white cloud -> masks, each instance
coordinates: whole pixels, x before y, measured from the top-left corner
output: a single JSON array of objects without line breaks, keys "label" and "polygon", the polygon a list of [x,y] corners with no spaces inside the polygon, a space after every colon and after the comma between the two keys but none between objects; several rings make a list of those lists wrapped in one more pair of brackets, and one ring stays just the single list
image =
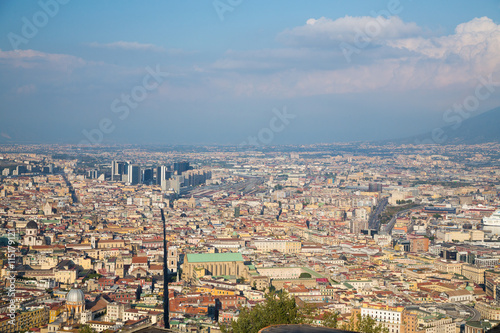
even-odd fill
[{"label": "white cloud", "polygon": [[341,42],[356,43],[359,39],[368,40],[372,43],[378,43],[383,40],[414,36],[422,33],[421,29],[414,22],[406,23],[396,16],[392,16],[388,18],[382,16],[374,17],[368,16],[358,17],[347,16],[334,20],[323,17],[316,19],[312,18],[308,20],[305,25],[284,31],[278,36],[278,40],[290,45],[301,46],[312,46],[324,48],[333,46],[336,47]]},{"label": "white cloud", "polygon": [[101,43],[93,42],[87,44],[91,47],[100,48],[113,49],[134,50],[147,51],[162,52],[166,50],[153,44],[148,44],[135,42],[117,41],[118,42],[105,43]]},{"label": "white cloud", "polygon": [[[444,89],[454,87],[459,87],[467,89],[476,85],[479,77],[500,72],[500,27],[487,17],[477,18],[457,26],[453,35],[436,37],[423,37],[429,33],[412,23],[406,23],[397,17],[386,18],[379,34],[372,38],[377,40],[376,47],[359,48],[359,53],[353,62],[349,63],[342,56],[339,45],[341,41],[348,41],[374,18],[368,17],[345,17],[335,20],[324,18],[308,20],[306,25],[282,32],[279,37],[291,46],[282,49],[227,52],[224,57],[212,64],[210,84],[222,90],[230,91],[236,96],[255,96],[278,97],[307,96],[327,94],[360,93],[374,91],[394,92],[421,89]],[[316,47],[329,42],[334,48]],[[416,34],[421,36],[408,38],[407,36]]]},{"label": "white cloud", "polygon": [[19,67],[27,69],[49,66],[54,70],[61,71],[70,71],[77,67],[81,67],[87,64],[87,61],[81,58],[65,54],[56,54],[48,53],[32,50],[26,50],[4,51],[0,50],[0,64],[4,64],[14,68]]},{"label": "white cloud", "polygon": [[387,45],[397,48],[410,50],[426,58],[434,59],[448,63],[453,62],[461,66],[465,66],[470,67],[471,71],[479,75],[491,73],[500,69],[500,25],[495,24],[489,17],[480,17],[459,25],[455,28],[455,33],[451,35],[431,38],[410,38],[391,41]]}]

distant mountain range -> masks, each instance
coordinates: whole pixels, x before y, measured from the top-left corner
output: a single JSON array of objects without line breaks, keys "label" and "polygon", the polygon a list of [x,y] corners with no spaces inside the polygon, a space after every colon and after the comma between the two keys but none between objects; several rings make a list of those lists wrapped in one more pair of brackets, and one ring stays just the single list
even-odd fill
[{"label": "distant mountain range", "polygon": [[461,119],[457,113],[450,115],[450,119],[453,119],[448,126],[444,126],[424,134],[398,140],[389,140],[396,143],[427,143],[450,144],[478,144],[488,142],[500,142],[500,107],[484,112],[477,116],[463,120],[459,123],[457,122]]}]

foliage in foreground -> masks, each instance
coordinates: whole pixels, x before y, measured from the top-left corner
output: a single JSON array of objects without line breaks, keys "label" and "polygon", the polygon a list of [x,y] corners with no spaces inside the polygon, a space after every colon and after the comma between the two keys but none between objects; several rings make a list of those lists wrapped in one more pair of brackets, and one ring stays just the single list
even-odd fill
[{"label": "foliage in foreground", "polygon": [[264,297],[267,299],[250,310],[246,308],[242,309],[240,313],[237,321],[233,321],[229,327],[222,327],[223,332],[246,333],[256,333],[261,329],[270,325],[287,324],[298,324],[303,322],[303,317],[300,313],[299,309],[296,304],[294,299],[290,297],[285,293],[278,294],[271,292]]},{"label": "foliage in foreground", "polygon": [[81,333],[94,333],[94,330],[88,325],[83,325],[79,330],[78,332]]},{"label": "foliage in foreground", "polygon": [[[301,310],[297,305],[294,298],[285,293],[279,293],[271,292],[265,295],[266,300],[256,306],[252,309],[245,308],[241,310],[238,320],[233,322],[228,326],[221,325],[222,332],[245,333],[256,333],[263,328],[272,325],[295,324],[309,324],[313,323],[312,316],[313,309],[308,307]],[[356,317],[352,316],[349,322],[339,325],[338,321],[339,317],[338,313],[328,311],[324,313],[322,322],[323,326],[331,328],[337,328],[345,330],[366,333],[389,333],[388,329],[369,316],[362,317],[359,313]]]},{"label": "foliage in foreground", "polygon": [[375,319],[369,316],[361,316],[361,314],[358,314],[356,320],[353,315],[349,322],[341,326],[341,329],[351,331],[366,333],[389,333],[389,329],[382,324],[377,322]]}]

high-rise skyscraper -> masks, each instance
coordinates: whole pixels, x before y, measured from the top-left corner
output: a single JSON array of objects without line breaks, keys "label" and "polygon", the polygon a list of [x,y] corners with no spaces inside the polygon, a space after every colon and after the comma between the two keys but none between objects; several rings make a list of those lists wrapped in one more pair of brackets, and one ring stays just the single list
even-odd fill
[{"label": "high-rise skyscraper", "polygon": [[91,179],[97,179],[99,175],[99,174],[98,170],[94,169],[93,170],[89,170],[87,174],[87,177]]},{"label": "high-rise skyscraper", "polygon": [[168,181],[171,177],[171,171],[168,171],[168,170],[166,166],[159,166],[158,168],[157,166],[156,184],[161,186],[163,191],[164,189],[165,191],[167,184]]},{"label": "high-rise skyscraper", "polygon": [[190,170],[189,162],[185,161],[181,162],[175,162],[174,165],[174,172],[178,173],[177,174],[177,175],[181,175],[184,172]]},{"label": "high-rise skyscraper", "polygon": [[155,178],[155,184],[157,185],[161,185],[161,176],[162,172],[161,170],[162,168],[163,167],[159,166],[154,169],[156,169],[155,173],[156,171]]},{"label": "high-rise skyscraper", "polygon": [[153,183],[153,168],[147,168],[149,169],[144,169],[142,175],[142,183],[145,184],[149,185]]},{"label": "high-rise skyscraper", "polygon": [[140,174],[141,176],[140,167],[137,165],[130,165],[132,164],[128,165],[128,178],[127,182],[132,185],[138,184],[140,181]]},{"label": "high-rise skyscraper", "polygon": [[111,168],[111,181],[122,181],[122,175],[124,175],[128,173],[128,164],[127,162],[117,161],[112,161]]}]

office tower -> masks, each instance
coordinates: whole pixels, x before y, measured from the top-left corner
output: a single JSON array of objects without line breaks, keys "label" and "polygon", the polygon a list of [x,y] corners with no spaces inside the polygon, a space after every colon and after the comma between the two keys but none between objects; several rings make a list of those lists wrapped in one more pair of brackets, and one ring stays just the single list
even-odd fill
[{"label": "office tower", "polygon": [[162,190],[167,190],[169,185],[168,184],[169,179],[171,178],[172,172],[168,170],[166,166],[157,167],[157,169],[156,184],[161,186]]},{"label": "office tower", "polygon": [[161,185],[161,181],[162,177],[161,178],[162,172],[162,166],[160,166],[156,168],[156,185]]},{"label": "office tower", "polygon": [[126,162],[117,161],[113,161],[111,165],[111,180],[114,181],[122,181],[122,175],[126,175],[128,172],[128,165],[130,165]]},{"label": "office tower", "polygon": [[171,176],[171,172],[169,171],[168,170],[166,166],[160,166],[156,168],[156,183],[157,185],[161,185],[162,183],[162,181],[168,180]]},{"label": "office tower", "polygon": [[184,172],[190,170],[189,162],[185,161],[181,162],[175,162],[174,165],[174,172],[178,173],[177,174],[177,175],[181,175]]},{"label": "office tower", "polygon": [[27,173],[28,170],[26,166],[24,165],[18,165],[16,168],[17,174],[19,175],[25,173]]},{"label": "office tower", "polygon": [[97,179],[99,175],[98,172],[98,170],[94,169],[93,170],[89,170],[87,174],[87,178],[92,179]]},{"label": "office tower", "polygon": [[114,181],[115,179],[115,175],[118,174],[117,171],[117,163],[119,162],[113,161],[111,163],[111,181]]},{"label": "office tower", "polygon": [[176,193],[178,194],[180,193],[180,189],[184,184],[184,177],[182,176],[177,175],[173,175],[172,178],[165,180],[165,181],[162,185],[162,189],[163,191],[168,190],[172,190]]},{"label": "office tower", "polygon": [[199,169],[197,170],[190,170],[183,173],[184,181],[184,186],[197,186],[201,184],[205,184],[207,179],[211,179],[211,172],[206,170]]},{"label": "office tower", "polygon": [[128,178],[127,182],[132,185],[135,185],[139,183],[140,181],[140,176],[141,172],[140,171],[140,167],[137,165],[130,165],[132,164],[128,165],[127,180]]},{"label": "office tower", "polygon": [[147,168],[149,169],[144,169],[143,172],[142,179],[142,183],[145,184],[149,185],[153,183],[153,168]]}]

